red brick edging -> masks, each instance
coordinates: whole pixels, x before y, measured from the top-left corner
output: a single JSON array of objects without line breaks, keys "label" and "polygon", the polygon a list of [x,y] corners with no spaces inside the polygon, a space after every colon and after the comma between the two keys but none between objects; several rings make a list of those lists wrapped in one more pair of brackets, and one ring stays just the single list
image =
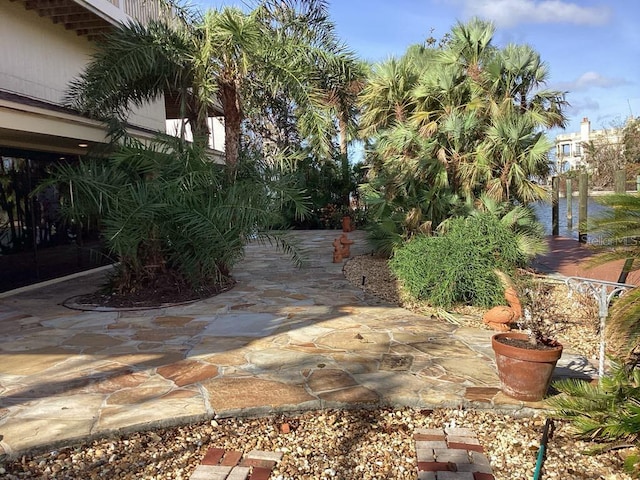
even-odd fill
[{"label": "red brick edging", "polygon": [[495,480],[492,471],[489,460],[484,453],[483,449],[472,430],[467,428],[448,428],[444,429],[415,429],[414,438],[417,460],[418,476],[419,480]]},{"label": "red brick edging", "polygon": [[209,448],[206,453],[201,463],[190,476],[190,480],[268,480],[271,474],[273,468],[281,459],[283,454],[280,452],[270,452],[257,450],[253,450],[245,455],[241,452],[232,450],[226,450],[219,448]]},{"label": "red brick edging", "polygon": [[[416,450],[418,476],[418,480],[495,480],[489,460],[472,430],[467,428],[448,428],[444,429],[416,429],[413,436]],[[282,459],[283,453],[254,450],[244,455],[240,451],[209,448],[200,464],[190,476],[190,480],[268,480],[275,465]]]}]

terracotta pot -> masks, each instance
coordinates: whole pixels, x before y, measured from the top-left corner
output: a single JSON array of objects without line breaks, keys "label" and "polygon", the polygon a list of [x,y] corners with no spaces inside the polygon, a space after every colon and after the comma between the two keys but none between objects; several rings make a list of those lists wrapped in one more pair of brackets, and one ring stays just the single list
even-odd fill
[{"label": "terracotta pot", "polygon": [[510,338],[524,340],[528,339],[527,334],[512,332],[493,334],[492,345],[496,359],[496,363],[503,393],[513,398],[525,401],[539,401],[543,399],[548,389],[556,363],[560,359],[563,347],[559,344],[553,348],[541,350],[522,348],[501,343],[500,339]]}]

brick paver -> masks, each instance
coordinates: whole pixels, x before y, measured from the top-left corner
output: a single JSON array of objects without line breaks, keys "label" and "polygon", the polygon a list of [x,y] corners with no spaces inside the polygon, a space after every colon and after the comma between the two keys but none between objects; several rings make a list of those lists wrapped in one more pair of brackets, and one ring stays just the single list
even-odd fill
[{"label": "brick paver", "polygon": [[449,428],[445,429],[415,429],[414,438],[417,460],[418,480],[495,480],[492,471],[489,460],[483,452],[484,451],[472,430],[465,428]]},{"label": "brick paver", "polygon": [[222,449],[213,447],[208,449],[200,465],[196,467],[189,480],[268,480],[271,474],[272,469],[281,459],[283,454],[280,452],[270,452],[257,450],[253,450],[246,454],[239,451]]}]

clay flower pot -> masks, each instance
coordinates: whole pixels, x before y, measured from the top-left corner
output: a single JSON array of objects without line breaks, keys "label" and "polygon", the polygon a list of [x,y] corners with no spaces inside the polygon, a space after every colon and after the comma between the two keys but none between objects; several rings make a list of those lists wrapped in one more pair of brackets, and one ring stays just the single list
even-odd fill
[{"label": "clay flower pot", "polygon": [[543,399],[549,387],[554,369],[562,354],[562,345],[557,343],[544,349],[528,348],[504,343],[501,341],[511,339],[525,342],[529,339],[525,333],[508,332],[492,335],[492,347],[495,354],[498,373],[502,386],[503,393],[515,399],[526,401],[539,401]]}]

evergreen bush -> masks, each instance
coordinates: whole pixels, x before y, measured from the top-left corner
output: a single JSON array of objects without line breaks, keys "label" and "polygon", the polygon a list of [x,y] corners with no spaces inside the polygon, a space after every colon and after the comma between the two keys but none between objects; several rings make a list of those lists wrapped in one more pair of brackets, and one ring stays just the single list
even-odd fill
[{"label": "evergreen bush", "polygon": [[503,303],[504,287],[495,272],[497,270],[510,274],[521,259],[516,234],[491,213],[481,213],[466,218],[455,218],[449,222],[446,232],[437,236],[420,235],[396,250],[390,262],[391,269],[400,280],[406,293],[413,299],[426,301],[434,306],[449,307],[455,304],[468,304],[484,307],[488,307]]}]

